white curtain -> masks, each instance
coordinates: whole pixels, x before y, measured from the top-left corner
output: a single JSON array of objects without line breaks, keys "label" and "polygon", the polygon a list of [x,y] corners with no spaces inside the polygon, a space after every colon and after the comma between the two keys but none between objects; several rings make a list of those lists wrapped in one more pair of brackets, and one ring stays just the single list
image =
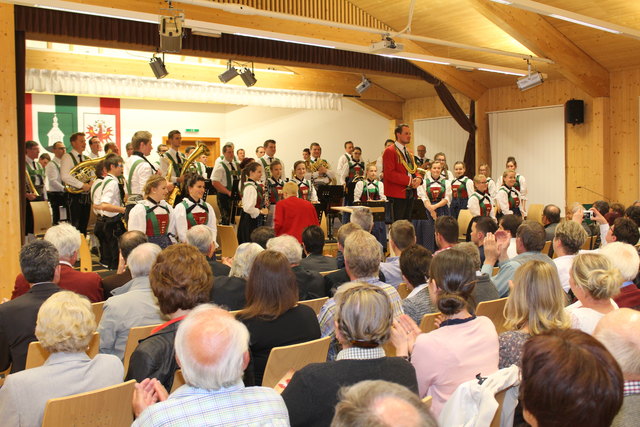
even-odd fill
[{"label": "white curtain", "polygon": [[528,205],[535,204],[554,204],[560,207],[564,213],[566,202],[565,157],[565,137],[564,106],[552,106],[541,108],[494,112],[489,113],[489,119],[493,178],[497,180],[504,171],[507,157],[511,156],[515,157],[518,165],[517,172],[525,177],[528,189]]},{"label": "white curtain", "polygon": [[[425,145],[427,150],[427,157],[433,160],[435,154],[439,152],[445,153],[449,169],[453,172],[453,166],[456,161],[463,161],[466,145],[469,135],[452,117],[441,117],[435,118],[414,120],[413,126],[414,142],[414,152],[418,145]],[[473,177],[475,171],[467,171],[468,176]]]},{"label": "white curtain", "polygon": [[62,94],[87,95],[104,97],[143,98],[196,102],[209,102],[227,104],[324,110],[342,110],[342,94],[248,87],[201,82],[131,76],[35,69],[26,69],[26,91]]}]

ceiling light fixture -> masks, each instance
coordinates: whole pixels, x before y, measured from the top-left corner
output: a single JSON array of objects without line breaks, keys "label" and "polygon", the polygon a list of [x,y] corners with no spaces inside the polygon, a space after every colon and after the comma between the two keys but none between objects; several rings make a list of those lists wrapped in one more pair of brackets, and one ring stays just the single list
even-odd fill
[{"label": "ceiling light fixture", "polygon": [[231,61],[229,61],[227,66],[227,70],[226,70],[218,76],[219,80],[223,83],[227,83],[234,78],[239,75],[238,70],[233,66]]},{"label": "ceiling light fixture", "polygon": [[162,59],[158,57],[154,54],[149,62],[149,64],[154,74],[157,79],[161,79],[165,77],[169,74],[166,68]]},{"label": "ceiling light fixture", "polygon": [[247,67],[243,67],[240,71],[240,75],[244,83],[247,87],[251,87],[257,83],[257,80],[253,71]]},{"label": "ceiling light fixture", "polygon": [[542,74],[533,69],[532,73],[532,67],[529,60],[527,61],[528,65],[528,75],[517,80],[517,85],[520,90],[523,91],[536,87],[542,84],[544,80]]},{"label": "ceiling light fixture", "polygon": [[365,77],[365,75],[362,75],[362,79],[361,83],[358,84],[355,89],[358,94],[361,94],[365,92],[371,86],[372,82]]}]

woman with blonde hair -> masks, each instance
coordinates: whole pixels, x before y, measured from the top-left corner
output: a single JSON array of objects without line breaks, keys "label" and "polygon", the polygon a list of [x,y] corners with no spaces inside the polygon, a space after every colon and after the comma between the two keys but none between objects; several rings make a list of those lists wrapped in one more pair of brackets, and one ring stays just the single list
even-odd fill
[{"label": "woman with blonde hair", "polygon": [[122,362],[115,355],[98,354],[92,360],[85,352],[96,329],[95,318],[88,299],[70,291],[62,291],[54,294],[43,303],[38,313],[35,334],[41,345],[50,355],[42,366],[25,370],[9,375],[0,391],[0,419],[5,426],[41,426],[47,400],[72,395],[110,386],[121,383],[124,374]]},{"label": "woman with blonde hair", "polygon": [[572,327],[591,334],[602,317],[611,311],[619,308],[612,298],[619,294],[622,281],[620,273],[604,255],[592,253],[586,253],[575,256],[570,272],[569,282],[571,290],[579,301],[565,308],[571,317]]},{"label": "woman with blonde hair", "polygon": [[522,351],[525,342],[531,337],[552,329],[565,329],[571,327],[570,319],[564,309],[566,297],[553,266],[542,261],[532,260],[520,266],[516,271],[513,279],[510,294],[504,309],[505,327],[510,330],[499,335],[499,369],[505,368],[515,364],[520,366]]},{"label": "woman with blonde hair", "polygon": [[134,206],[131,210],[128,217],[128,231],[136,230],[145,233],[149,242],[157,244],[162,248],[165,248],[174,242],[170,236],[176,237],[176,223],[174,216],[173,208],[165,201],[167,194],[167,182],[164,177],[157,175],[151,175],[144,186],[144,201]]}]

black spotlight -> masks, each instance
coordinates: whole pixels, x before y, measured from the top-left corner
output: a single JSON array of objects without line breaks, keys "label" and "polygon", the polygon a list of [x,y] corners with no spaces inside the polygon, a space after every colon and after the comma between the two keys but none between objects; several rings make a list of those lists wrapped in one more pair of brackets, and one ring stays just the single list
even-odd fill
[{"label": "black spotlight", "polygon": [[247,87],[251,87],[257,83],[257,78],[256,80],[255,75],[249,68],[245,67],[241,70],[240,75],[241,77]]},{"label": "black spotlight", "polygon": [[157,79],[161,79],[165,77],[169,74],[161,58],[154,56],[150,60],[149,64],[154,74]]},{"label": "black spotlight", "polygon": [[218,77],[223,83],[227,83],[238,75],[238,72],[236,68],[230,65],[229,64],[229,68],[218,76]]}]

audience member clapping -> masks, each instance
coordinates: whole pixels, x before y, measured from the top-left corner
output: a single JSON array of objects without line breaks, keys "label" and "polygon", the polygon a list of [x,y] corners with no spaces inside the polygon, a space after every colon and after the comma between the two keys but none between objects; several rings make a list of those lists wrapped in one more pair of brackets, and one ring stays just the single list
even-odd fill
[{"label": "audience member clapping", "polygon": [[116,356],[98,354],[92,360],[85,352],[96,328],[95,319],[89,302],[86,298],[69,291],[62,291],[51,296],[42,305],[38,313],[35,334],[44,350],[50,353],[44,365],[9,375],[0,391],[0,418],[4,426],[37,426],[41,425],[47,400],[85,392],[117,384],[123,380],[123,365]]},{"label": "audience member clapping", "polygon": [[299,295],[299,300],[305,300],[323,297],[326,295],[324,284],[324,278],[317,272],[308,270],[300,265],[302,257],[302,247],[298,240],[292,236],[288,235],[283,235],[270,239],[267,243],[267,249],[282,253],[288,259],[291,268],[296,278]]},{"label": "audience member clapping", "polygon": [[397,383],[410,388],[415,394],[417,390],[415,370],[405,359],[386,357],[382,346],[388,341],[393,320],[393,313],[389,298],[380,287],[364,283],[352,282],[342,285],[335,296],[336,307],[335,314],[336,336],[342,348],[336,357],[336,361],[309,365],[295,373],[282,395],[288,408],[292,426],[328,426],[333,415],[334,407],[338,401],[338,392],[341,386],[346,386],[365,380],[381,379]]},{"label": "audience member clapping", "polygon": [[580,331],[572,329],[550,331],[533,337],[525,344],[522,360],[520,399],[524,409],[524,419],[532,426],[570,426],[593,427],[609,426],[620,408],[623,400],[623,379],[620,368],[610,353],[594,338]]},{"label": "audience member clapping", "polygon": [[211,289],[210,300],[216,304],[230,310],[239,310],[245,307],[246,303],[246,281],[252,268],[256,256],[264,250],[258,243],[243,243],[238,246],[235,253],[230,271],[228,276],[221,276],[215,277],[215,284]]},{"label": "audience member clapping", "polygon": [[507,251],[507,257],[511,259],[518,255],[516,244],[516,238],[518,227],[523,223],[522,217],[515,215],[511,214],[507,214],[502,216],[499,220],[499,230],[505,231],[509,233],[510,237],[509,245]]},{"label": "audience member clapping", "polygon": [[420,334],[420,328],[407,316],[402,316],[394,322],[392,340],[398,356],[411,356],[411,362],[416,369],[421,398],[428,395],[433,397],[432,411],[436,417],[457,386],[472,379],[479,373],[486,376],[498,370],[498,336],[492,322],[486,317],[477,317],[470,314],[471,296],[475,282],[475,270],[470,259],[463,252],[451,249],[440,253],[433,258],[430,268],[429,290],[431,297],[444,317],[438,329],[426,334]]},{"label": "audience member clapping", "polygon": [[277,251],[267,250],[260,253],[254,261],[246,286],[246,296],[247,306],[238,314],[238,318],[247,326],[251,336],[250,346],[255,384],[261,384],[264,371],[271,349],[275,347],[294,344],[320,338],[320,330],[317,319],[313,310],[307,306],[298,304],[298,288],[295,277],[285,256]]},{"label": "audience member clapping", "polygon": [[206,259],[196,248],[187,244],[177,244],[168,247],[159,254],[149,276],[151,288],[158,301],[160,312],[171,320],[153,330],[148,338],[141,340],[131,357],[127,374],[126,380],[135,379],[140,382],[146,378],[155,378],[166,388],[170,390],[173,383],[174,374],[178,367],[175,357],[174,342],[176,333],[182,319],[196,306],[209,301],[210,290],[213,282],[210,268]]}]

